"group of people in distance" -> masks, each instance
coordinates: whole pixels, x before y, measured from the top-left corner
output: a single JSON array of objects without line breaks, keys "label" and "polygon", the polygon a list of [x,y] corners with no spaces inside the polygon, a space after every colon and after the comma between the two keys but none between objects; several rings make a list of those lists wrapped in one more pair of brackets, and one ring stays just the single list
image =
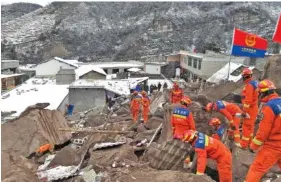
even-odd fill
[{"label": "group of people in distance", "polygon": [[[273,82],[269,80],[264,80],[260,82],[254,80],[252,70],[245,68],[242,73],[242,77],[245,85],[241,94],[242,98],[242,108],[235,104],[220,100],[208,104],[203,108],[207,112],[219,112],[225,116],[228,121],[225,125],[217,118],[213,118],[209,121],[209,125],[213,127],[216,131],[212,136],[208,136],[200,132],[196,131],[196,123],[193,118],[192,112],[187,108],[192,102],[188,96],[184,96],[183,90],[175,83],[171,93],[170,99],[171,103],[180,103],[180,106],[174,108],[172,115],[171,122],[173,133],[173,138],[178,139],[191,144],[194,148],[197,155],[197,170],[196,174],[200,175],[204,174],[207,163],[207,158],[214,159],[217,163],[217,168],[219,175],[220,182],[232,182],[232,156],[230,150],[220,141],[222,136],[226,132],[230,139],[233,139],[236,146],[242,149],[257,153],[256,157],[249,170],[245,180],[247,182],[258,182],[267,171],[276,163],[281,169],[281,98],[276,92],[276,88]],[[260,101],[264,103],[260,113],[261,119],[258,129],[254,138],[254,126],[259,113],[258,108],[259,94],[261,99]],[[243,118],[242,129],[242,139],[240,136],[239,128],[241,117]],[[190,164],[190,157],[187,155],[185,162]]]}]

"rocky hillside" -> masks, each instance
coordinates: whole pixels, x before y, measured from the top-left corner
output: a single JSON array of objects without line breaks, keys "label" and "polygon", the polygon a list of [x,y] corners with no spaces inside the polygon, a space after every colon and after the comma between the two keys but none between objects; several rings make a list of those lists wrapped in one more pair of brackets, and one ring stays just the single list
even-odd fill
[{"label": "rocky hillside", "polygon": [[37,4],[27,3],[12,3],[14,4],[6,5],[1,6],[1,22],[2,24],[29,13],[43,7]]},{"label": "rocky hillside", "polygon": [[[255,2],[240,3],[228,2],[116,2],[54,2],[54,3],[13,20],[2,23],[2,58],[11,59],[18,59],[28,62],[38,62],[53,56],[59,56],[67,58],[76,58],[82,60],[90,60],[101,61],[105,60],[118,61],[131,59],[144,60],[154,56],[165,55],[183,49],[188,50],[193,43],[199,51],[203,51],[210,44],[218,48],[229,49],[232,38],[232,31],[234,26],[238,28],[258,34],[270,40],[273,34],[278,15],[281,11],[281,2],[275,2],[271,3]],[[269,52],[273,51],[274,46],[270,41],[270,47]]]}]

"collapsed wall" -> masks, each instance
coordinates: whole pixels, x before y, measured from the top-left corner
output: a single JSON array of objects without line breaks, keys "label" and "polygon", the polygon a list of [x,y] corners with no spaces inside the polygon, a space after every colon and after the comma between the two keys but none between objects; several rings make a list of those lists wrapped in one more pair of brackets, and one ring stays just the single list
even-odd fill
[{"label": "collapsed wall", "polygon": [[[52,143],[56,145],[61,145],[68,141],[73,135],[69,132],[64,132],[57,130],[60,128],[69,128],[66,120],[61,112],[57,111],[44,109],[40,109],[36,108],[27,110],[21,117],[12,121],[2,124],[1,130],[2,134],[2,141],[1,145],[2,155],[5,153],[12,156],[22,156],[26,157],[34,152],[41,146],[48,143]],[[2,178],[4,177],[6,172],[9,172],[3,166],[7,166],[9,164],[4,164],[2,159]]]}]

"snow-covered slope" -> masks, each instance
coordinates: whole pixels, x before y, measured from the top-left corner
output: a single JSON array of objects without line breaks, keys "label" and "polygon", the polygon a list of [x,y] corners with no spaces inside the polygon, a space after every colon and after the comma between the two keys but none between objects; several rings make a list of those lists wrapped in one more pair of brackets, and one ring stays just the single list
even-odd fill
[{"label": "snow-covered slope", "polygon": [[[272,36],[281,6],[281,2],[245,2],[247,3],[235,2],[74,2],[55,2],[47,6],[13,20],[7,22],[2,24],[2,43],[5,48],[2,54],[2,58],[25,60],[27,62],[37,62],[55,56],[85,60],[108,60],[113,61],[139,59],[145,60],[154,56],[165,55],[181,49],[189,49],[192,45],[196,45],[197,50],[202,51],[211,45],[220,48],[229,49],[231,44],[233,27],[235,27],[258,34],[270,40]],[[269,52],[273,50],[273,45],[270,41],[270,47]]]}]

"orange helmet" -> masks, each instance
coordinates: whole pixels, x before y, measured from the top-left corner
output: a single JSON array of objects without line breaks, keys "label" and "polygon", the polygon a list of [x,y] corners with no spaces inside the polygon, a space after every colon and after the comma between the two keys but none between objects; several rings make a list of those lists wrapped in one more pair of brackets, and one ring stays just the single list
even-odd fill
[{"label": "orange helmet", "polygon": [[205,108],[205,110],[208,112],[212,112],[210,111],[214,110],[214,103],[210,102],[212,103],[208,103]]},{"label": "orange helmet", "polygon": [[194,139],[197,133],[196,131],[192,130],[187,130],[184,134],[182,140],[182,141],[187,142],[192,142]]},{"label": "orange helmet", "polygon": [[242,72],[242,76],[245,75],[252,75],[253,74],[252,70],[248,68],[244,68]]},{"label": "orange helmet", "polygon": [[185,105],[189,105],[193,102],[192,101],[188,96],[184,96],[181,100],[181,104]]},{"label": "orange helmet", "polygon": [[209,125],[212,126],[217,126],[221,125],[221,121],[217,118],[213,118],[209,121]]},{"label": "orange helmet", "polygon": [[144,97],[145,96],[147,95],[147,92],[143,90],[141,93]]},{"label": "orange helmet", "polygon": [[258,88],[259,92],[265,92],[271,90],[275,90],[276,88],[273,82],[267,79],[266,79],[262,81],[258,84]]}]

